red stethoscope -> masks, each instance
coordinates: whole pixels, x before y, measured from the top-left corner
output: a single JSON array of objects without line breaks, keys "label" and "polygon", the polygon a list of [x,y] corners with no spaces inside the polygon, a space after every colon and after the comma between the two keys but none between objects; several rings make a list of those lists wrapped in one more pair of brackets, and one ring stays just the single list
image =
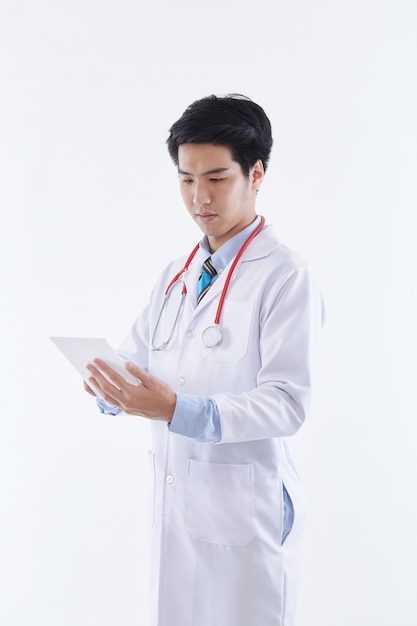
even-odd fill
[{"label": "red stethoscope", "polygon": [[[219,324],[221,315],[229,284],[237,264],[245,251],[251,242],[262,229],[265,223],[265,219],[262,215],[260,222],[253,232],[247,238],[238,252],[230,268],[222,290],[213,325],[206,328],[202,334],[202,343],[208,348],[213,348],[221,344],[222,340],[222,332]],[[160,325],[162,315],[168,304],[170,296],[175,285],[180,279],[183,273],[187,271],[191,262],[195,256],[201,244],[197,244],[190,254],[184,266],[174,277],[169,284],[165,292],[164,300],[160,311],[157,320],[151,342],[151,349],[155,351],[162,351],[167,347],[173,336],[183,307],[187,289],[184,281],[180,281],[183,283],[180,302],[178,308],[172,327],[167,339],[157,346],[154,345],[157,332]]]}]

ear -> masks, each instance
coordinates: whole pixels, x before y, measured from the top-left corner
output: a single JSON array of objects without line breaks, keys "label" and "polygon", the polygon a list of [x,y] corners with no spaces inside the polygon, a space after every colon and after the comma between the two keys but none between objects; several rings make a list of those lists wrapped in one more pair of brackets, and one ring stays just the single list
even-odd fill
[{"label": "ear", "polygon": [[262,161],[258,159],[251,169],[249,174],[250,180],[252,187],[255,191],[258,191],[263,181],[265,173],[264,168]]}]

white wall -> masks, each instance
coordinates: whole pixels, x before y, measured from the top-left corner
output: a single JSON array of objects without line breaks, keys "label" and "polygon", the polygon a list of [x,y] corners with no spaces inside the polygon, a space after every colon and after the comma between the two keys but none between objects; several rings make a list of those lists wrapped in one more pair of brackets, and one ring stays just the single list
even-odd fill
[{"label": "white wall", "polygon": [[[0,0],[0,204],[2,403],[0,445],[0,623],[5,626],[145,626],[147,609],[146,460],[148,426],[136,417],[112,419],[99,415],[73,370],[47,338],[53,334],[105,336],[116,346],[146,300],[150,287],[167,260],[188,252],[200,236],[182,208],[175,173],[164,146],[168,128],[190,102],[209,93],[242,92],[260,103],[273,121],[275,145],[268,176],[259,198],[259,209],[284,240],[310,260],[326,294],[328,310],[310,419],[291,445],[307,490],[309,510],[298,626],[414,626],[417,622],[415,603],[417,513],[415,487],[417,335],[415,214],[416,210],[417,6],[413,0],[281,0],[253,3],[236,0],[135,2],[131,0]],[[155,243],[148,259],[149,240]]]}]

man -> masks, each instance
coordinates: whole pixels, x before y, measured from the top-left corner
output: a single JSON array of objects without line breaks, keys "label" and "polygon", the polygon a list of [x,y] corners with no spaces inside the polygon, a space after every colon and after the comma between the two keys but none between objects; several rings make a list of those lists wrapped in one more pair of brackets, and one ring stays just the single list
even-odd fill
[{"label": "man", "polygon": [[311,376],[322,319],[321,294],[307,264],[277,239],[255,210],[256,196],[264,177],[272,145],[270,122],[261,107],[241,95],[211,96],[192,103],[170,130],[167,149],[178,168],[180,189],[185,206],[204,235],[198,248],[186,259],[174,260],[161,275],[149,302],[119,350],[127,368],[142,384],[132,385],[98,359],[89,366],[91,386],[99,390],[106,402],[98,401],[103,412],[122,412],[150,418],[152,427],[154,482],[154,517],[152,555],[152,626],[293,626],[299,567],[299,552],[304,513],[303,491],[285,446],[285,438],[296,433],[304,421],[310,398]]}]

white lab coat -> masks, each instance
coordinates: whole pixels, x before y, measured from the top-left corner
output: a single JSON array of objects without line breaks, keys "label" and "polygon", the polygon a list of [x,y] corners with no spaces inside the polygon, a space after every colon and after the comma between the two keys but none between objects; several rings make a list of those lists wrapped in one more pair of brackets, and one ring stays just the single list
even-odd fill
[{"label": "white lab coat", "polygon": [[[223,334],[222,345],[207,349],[201,342],[202,331],[213,322],[228,268],[219,277],[200,304],[196,308],[196,287],[200,266],[194,261],[183,277],[188,293],[175,336],[167,348],[159,352],[150,350],[150,343],[167,285],[184,264],[184,258],[172,263],[162,274],[152,294],[150,304],[136,322],[120,349],[120,353],[167,382],[178,392],[214,397],[219,409],[222,437],[218,444],[204,443],[170,432],[165,422],[152,422],[153,446],[150,456],[154,481],[152,488],[152,626],[293,626],[299,566],[299,548],[304,515],[304,499],[300,481],[288,454],[284,438],[295,434],[305,419],[310,397],[311,376],[322,319],[322,301],[320,291],[305,261],[278,241],[269,226],[261,231],[246,250],[234,273],[227,295],[220,322]],[[291,497],[295,514],[292,530],[282,545],[283,511],[283,483]],[[172,296],[158,342],[166,338],[177,310],[180,284]]]}]

